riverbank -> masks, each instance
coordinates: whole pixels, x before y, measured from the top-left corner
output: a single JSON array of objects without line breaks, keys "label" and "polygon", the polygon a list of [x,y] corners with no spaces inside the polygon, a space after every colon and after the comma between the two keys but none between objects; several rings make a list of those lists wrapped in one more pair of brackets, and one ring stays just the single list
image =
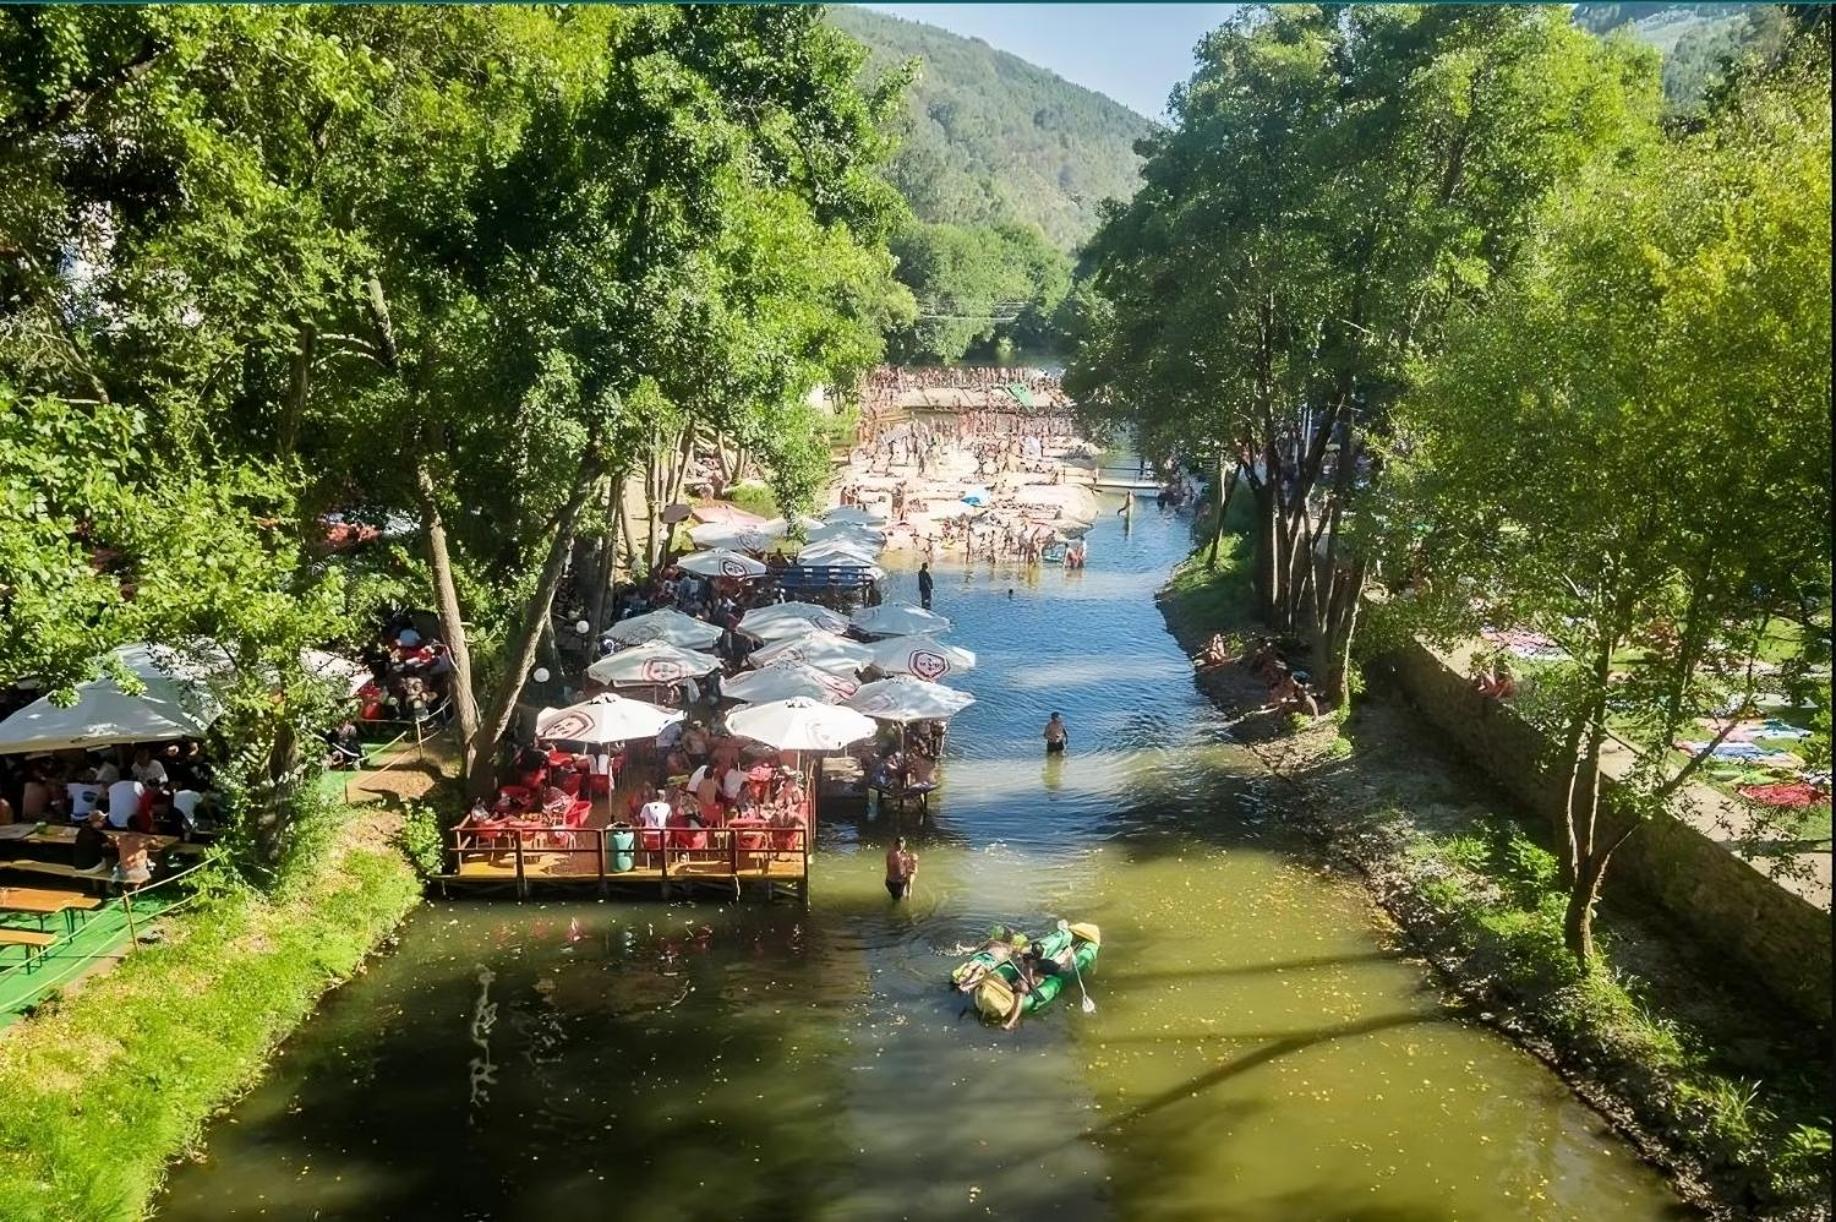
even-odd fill
[{"label": "riverbank", "polygon": [[273,1049],[308,1015],[325,992],[352,975],[421,899],[421,881],[397,846],[402,816],[375,808],[340,808],[330,812],[269,894],[225,886],[163,922],[119,966],[70,995],[52,998],[0,1038],[0,1216],[14,1222],[142,1218],[171,1160],[190,1149],[209,1117],[260,1077]]},{"label": "riverbank", "polygon": [[[1496,790],[1451,756],[1392,693],[1374,690],[1360,697],[1353,713],[1250,744],[1287,792],[1274,808],[1365,882],[1375,899],[1476,1015],[1549,1064],[1696,1205],[1713,1216],[1823,1218],[1829,1215],[1828,1053],[1817,1042],[1720,974],[1694,946],[1679,943],[1659,924],[1611,895],[1598,918],[1608,968],[1582,978],[1564,952],[1555,857]],[[1249,631],[1247,575],[1239,558],[1225,557],[1213,573],[1195,555],[1163,589],[1159,603],[1170,629],[1190,657],[1218,631],[1241,638]],[[1260,683],[1233,666],[1201,669],[1198,684],[1228,715],[1238,716],[1265,697]]]}]

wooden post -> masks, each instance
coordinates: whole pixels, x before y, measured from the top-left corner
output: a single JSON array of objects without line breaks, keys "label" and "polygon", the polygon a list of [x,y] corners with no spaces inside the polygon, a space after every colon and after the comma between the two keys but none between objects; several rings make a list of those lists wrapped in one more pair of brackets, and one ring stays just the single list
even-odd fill
[{"label": "wooden post", "polygon": [[667,899],[669,895],[669,831],[666,825],[664,829],[659,829],[659,856],[661,864],[661,897]]},{"label": "wooden post", "polygon": [[597,873],[599,884],[603,889],[607,874],[606,863],[605,833],[606,829],[602,828],[590,829],[596,835],[596,851]]},{"label": "wooden post", "polygon": [[527,897],[528,892],[524,861],[524,830],[518,827],[514,832],[514,855],[516,892],[519,900]]},{"label": "wooden post", "polygon": [[137,946],[138,936],[132,908],[131,896],[124,886],[121,898],[130,936],[128,947],[131,952]]}]

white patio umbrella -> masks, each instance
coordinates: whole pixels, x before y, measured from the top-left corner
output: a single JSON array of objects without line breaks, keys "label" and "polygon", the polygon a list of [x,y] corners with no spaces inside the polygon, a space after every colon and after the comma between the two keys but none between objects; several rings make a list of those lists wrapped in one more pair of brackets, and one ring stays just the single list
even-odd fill
[{"label": "white patio umbrella", "polygon": [[841,567],[872,567],[878,550],[876,546],[855,541],[830,539],[807,545],[797,553],[797,562],[802,565]]},{"label": "white patio umbrella", "polygon": [[949,619],[928,610],[907,604],[889,603],[874,607],[863,608],[850,617],[852,624],[860,631],[874,637],[888,637],[921,634],[933,634],[947,631],[952,627]]},{"label": "white patio umbrella", "polygon": [[724,633],[719,627],[670,608],[664,608],[620,621],[611,626],[606,635],[623,644],[634,645],[660,641],[687,649],[703,649],[717,642]]},{"label": "white patio umbrella", "polygon": [[314,675],[329,682],[344,686],[346,695],[354,695],[371,681],[373,677],[369,669],[360,662],[328,651],[307,648],[301,651],[301,660],[304,667]]},{"label": "white patio umbrella", "polygon": [[757,704],[793,698],[806,698],[825,703],[835,703],[853,694],[859,687],[858,681],[845,675],[833,674],[799,662],[787,662],[741,673],[721,683],[722,697],[752,704]]},{"label": "white patio umbrella", "polygon": [[948,719],[975,701],[970,693],[906,675],[900,675],[863,685],[844,705],[875,719],[900,723]]},{"label": "white patio umbrella", "polygon": [[870,661],[870,650],[867,645],[841,637],[831,632],[814,630],[801,635],[778,640],[753,652],[748,659],[752,667],[764,667],[798,662],[826,672],[851,676]]},{"label": "white patio umbrella", "polygon": [[887,537],[884,531],[873,526],[850,523],[824,524],[808,532],[806,540],[809,545],[834,541],[858,545],[864,549],[872,549],[876,552],[884,547]]},{"label": "white patio umbrella", "polygon": [[876,734],[877,727],[873,719],[853,710],[802,698],[794,698],[750,706],[729,714],[725,720],[731,732],[781,750],[801,751],[835,751]]},{"label": "white patio umbrella", "polygon": [[[77,685],[74,703],[61,707],[44,696],[0,721],[0,754],[95,747],[117,744],[201,737],[221,713],[221,706],[208,689],[207,681],[215,666],[163,647],[137,643],[116,648],[112,656],[137,678],[144,691],[131,695],[106,675]],[[222,668],[231,663],[218,647],[209,646],[204,653],[221,657]]]},{"label": "white patio umbrella", "polygon": [[774,641],[802,635],[816,629],[839,633],[848,628],[848,621],[843,615],[829,608],[803,601],[789,601],[751,609],[741,618],[739,626],[742,631],[762,641]]},{"label": "white patio umbrella", "polygon": [[823,522],[830,525],[843,524],[880,525],[888,520],[885,514],[859,506],[836,506],[819,515]]},{"label": "white patio umbrella", "polygon": [[535,737],[548,740],[609,744],[654,737],[666,726],[682,719],[682,713],[611,693],[603,693],[580,703],[563,708],[545,708],[537,716]]},{"label": "white patio umbrella", "polygon": [[661,640],[625,649],[595,661],[587,669],[588,677],[598,682],[614,685],[671,684],[692,676],[704,675],[720,667],[720,660],[712,655],[682,649]]},{"label": "white patio umbrella", "polygon": [[736,550],[748,552],[763,552],[785,536],[781,525],[774,530],[769,522],[753,523],[707,523],[691,528],[689,532],[690,539],[699,547],[720,550]]},{"label": "white patio umbrella", "polygon": [[910,674],[922,679],[934,681],[954,672],[971,670],[977,665],[974,653],[961,647],[945,644],[930,636],[914,635],[891,638],[875,642],[869,647],[871,664],[888,675]]},{"label": "white patio umbrella", "polygon": [[767,570],[765,565],[755,558],[726,548],[715,548],[683,556],[677,563],[680,567],[689,572],[708,577],[752,578],[764,575]]}]

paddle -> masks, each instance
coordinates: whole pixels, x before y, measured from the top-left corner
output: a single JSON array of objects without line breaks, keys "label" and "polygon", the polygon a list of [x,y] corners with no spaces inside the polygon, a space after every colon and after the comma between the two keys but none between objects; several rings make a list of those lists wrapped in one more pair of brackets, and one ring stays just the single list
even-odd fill
[{"label": "paddle", "polygon": [[[1074,945],[1070,950],[1069,955],[1075,978],[1082,996],[1081,1008],[1084,1013],[1089,1014],[1096,1012],[1096,1006],[1085,990],[1081,980],[1081,973],[1077,966]],[[1067,921],[1061,918],[1057,923],[1057,928],[1062,932],[1069,932],[1069,926]]]}]

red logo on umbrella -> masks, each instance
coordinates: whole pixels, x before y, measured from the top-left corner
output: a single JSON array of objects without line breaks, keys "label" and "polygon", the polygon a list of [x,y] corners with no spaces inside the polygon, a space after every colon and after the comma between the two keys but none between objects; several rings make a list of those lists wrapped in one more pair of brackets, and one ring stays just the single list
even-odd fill
[{"label": "red logo on umbrella", "polygon": [[723,559],[720,564],[722,574],[731,577],[740,577],[746,575],[746,568],[740,561],[729,559]]},{"label": "red logo on umbrella", "polygon": [[583,739],[590,730],[591,724],[590,719],[581,713],[568,712],[554,718],[543,731],[543,736],[548,738],[573,741]]},{"label": "red logo on umbrella", "polygon": [[912,673],[926,680],[934,680],[950,670],[949,660],[943,655],[935,651],[923,649],[914,649],[909,656],[908,663]]},{"label": "red logo on umbrella", "polygon": [[685,670],[681,664],[667,659],[650,659],[642,665],[642,677],[650,682],[663,683],[673,682],[684,676]]}]

